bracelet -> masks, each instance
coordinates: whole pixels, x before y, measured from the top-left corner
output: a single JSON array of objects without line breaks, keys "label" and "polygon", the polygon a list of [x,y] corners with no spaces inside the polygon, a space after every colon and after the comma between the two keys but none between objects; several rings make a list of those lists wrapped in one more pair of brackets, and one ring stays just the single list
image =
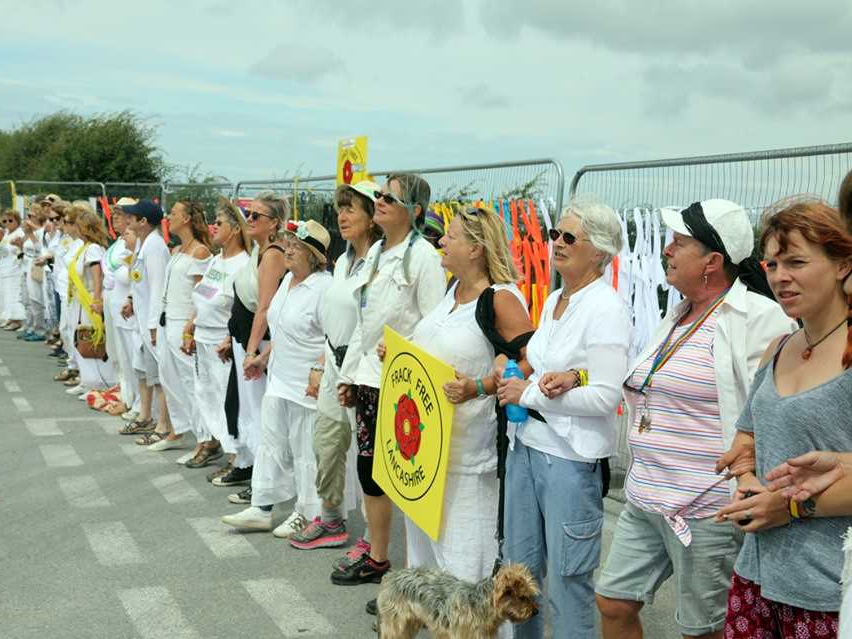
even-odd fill
[{"label": "bracelet", "polygon": [[185,333],[187,332],[183,333],[182,338],[185,340],[192,340],[194,339],[194,335],[190,333]]},{"label": "bracelet", "polygon": [[310,370],[313,372],[318,372],[323,373],[325,369],[324,368],[323,366],[317,365],[313,365]]},{"label": "bracelet", "polygon": [[476,378],[475,383],[477,391],[477,397],[486,395],[486,393],[483,382],[482,378]]},{"label": "bracelet", "polygon": [[589,377],[587,369],[578,369],[576,371],[578,379],[578,386],[580,387],[587,386],[589,382]]},{"label": "bracelet", "polygon": [[812,499],[805,500],[805,502],[800,503],[790,498],[789,503],[789,512],[793,519],[801,520],[810,518],[814,515],[815,505]]}]

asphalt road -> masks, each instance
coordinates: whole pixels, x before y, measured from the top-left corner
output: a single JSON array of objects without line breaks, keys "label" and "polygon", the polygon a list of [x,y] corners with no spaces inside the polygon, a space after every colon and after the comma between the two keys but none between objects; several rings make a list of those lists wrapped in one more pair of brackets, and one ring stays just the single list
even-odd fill
[{"label": "asphalt road", "polygon": [[[59,369],[42,344],[26,344],[0,330],[0,516],[0,638],[5,639],[123,639],[212,639],[301,637],[368,638],[374,636],[363,604],[375,595],[377,586],[338,587],[329,582],[332,564],[340,549],[299,551],[268,533],[240,534],[219,523],[220,516],[240,510],[225,499],[233,489],[212,487],[204,478],[209,469],[191,470],[173,463],[183,451],[148,452],[116,432],[122,421],[91,410],[50,379]],[[672,582],[659,593],[655,605],[642,613],[648,639],[676,639]],[[396,513],[390,559],[395,567],[404,565],[403,525]],[[604,554],[621,504],[607,498]],[[359,512],[349,522],[353,538],[364,528]],[[276,524],[289,514],[288,508],[276,507]]]}]

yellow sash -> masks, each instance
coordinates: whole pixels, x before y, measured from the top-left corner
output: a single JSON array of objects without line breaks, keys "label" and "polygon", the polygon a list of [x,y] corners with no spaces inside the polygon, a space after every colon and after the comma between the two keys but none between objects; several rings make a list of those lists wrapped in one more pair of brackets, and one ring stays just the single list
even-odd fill
[{"label": "yellow sash", "polygon": [[73,296],[78,299],[90,322],[93,329],[92,338],[92,342],[93,346],[99,346],[104,340],[105,333],[102,317],[92,309],[93,298],[90,292],[86,289],[85,285],[77,271],[77,263],[78,261],[90,244],[86,242],[77,252],[73,258],[68,270],[69,282],[69,301]]}]

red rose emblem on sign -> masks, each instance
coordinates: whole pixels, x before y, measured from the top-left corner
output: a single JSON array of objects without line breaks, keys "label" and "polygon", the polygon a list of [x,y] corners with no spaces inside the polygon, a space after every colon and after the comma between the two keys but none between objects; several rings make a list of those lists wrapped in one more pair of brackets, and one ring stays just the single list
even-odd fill
[{"label": "red rose emblem on sign", "polygon": [[410,460],[414,465],[414,458],[420,448],[421,432],[425,427],[420,420],[418,409],[410,393],[401,395],[395,407],[395,436],[398,450],[405,460]]}]

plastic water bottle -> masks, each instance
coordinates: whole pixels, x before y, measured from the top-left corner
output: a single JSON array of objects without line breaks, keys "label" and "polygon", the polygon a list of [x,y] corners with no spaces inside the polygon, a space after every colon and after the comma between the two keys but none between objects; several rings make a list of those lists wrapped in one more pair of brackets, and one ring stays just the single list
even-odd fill
[{"label": "plastic water bottle", "polygon": [[[528,412],[526,408],[516,404],[509,404],[505,406],[508,421],[519,423],[525,422],[528,416]],[[504,379],[516,378],[520,379],[524,379],[524,375],[518,366],[515,360],[511,359],[507,361],[502,377]]]}]

